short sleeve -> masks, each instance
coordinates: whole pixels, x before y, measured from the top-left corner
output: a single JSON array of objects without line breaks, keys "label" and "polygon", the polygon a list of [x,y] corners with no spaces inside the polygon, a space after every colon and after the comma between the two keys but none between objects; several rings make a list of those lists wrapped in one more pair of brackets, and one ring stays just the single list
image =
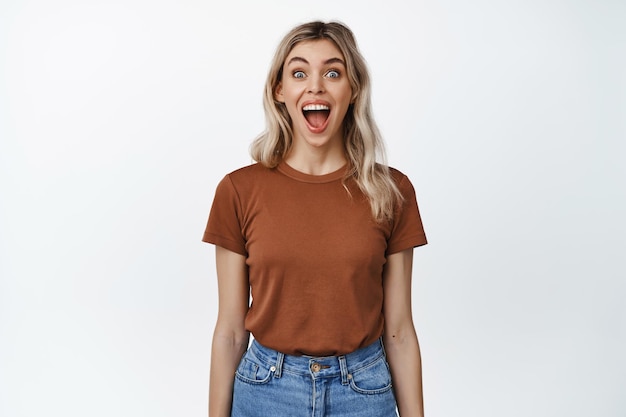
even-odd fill
[{"label": "short sleeve", "polygon": [[229,175],[228,175],[221,180],[216,189],[215,195],[202,241],[214,244],[245,256],[247,256],[246,243],[242,232],[241,219],[242,215],[241,204],[239,197]]},{"label": "short sleeve", "polygon": [[388,255],[419,246],[426,245],[427,241],[417,203],[415,191],[408,177],[403,174],[397,185],[404,199],[394,214],[393,225],[390,236],[387,242],[387,246],[386,255]]}]

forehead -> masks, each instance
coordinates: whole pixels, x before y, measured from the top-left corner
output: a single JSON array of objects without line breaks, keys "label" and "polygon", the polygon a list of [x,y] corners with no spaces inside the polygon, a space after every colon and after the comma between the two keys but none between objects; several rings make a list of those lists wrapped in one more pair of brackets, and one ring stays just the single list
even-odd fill
[{"label": "forehead", "polygon": [[334,42],[328,39],[318,39],[316,40],[309,40],[298,42],[293,48],[287,56],[285,60],[285,64],[288,64],[293,57],[298,57],[306,59],[309,63],[313,63],[316,61],[325,61],[332,58],[339,58],[344,61],[344,56]]}]

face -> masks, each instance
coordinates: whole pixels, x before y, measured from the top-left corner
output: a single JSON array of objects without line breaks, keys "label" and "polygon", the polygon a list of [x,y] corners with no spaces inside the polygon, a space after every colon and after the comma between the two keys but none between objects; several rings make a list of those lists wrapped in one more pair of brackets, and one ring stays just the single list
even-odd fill
[{"label": "face", "polygon": [[294,137],[294,146],[305,145],[316,147],[335,147],[343,149],[343,121],[351,101],[352,91],[347,75],[344,56],[332,41],[326,39],[310,41],[303,41],[295,45],[284,62],[282,78],[275,92],[276,101],[284,103],[291,118]]}]

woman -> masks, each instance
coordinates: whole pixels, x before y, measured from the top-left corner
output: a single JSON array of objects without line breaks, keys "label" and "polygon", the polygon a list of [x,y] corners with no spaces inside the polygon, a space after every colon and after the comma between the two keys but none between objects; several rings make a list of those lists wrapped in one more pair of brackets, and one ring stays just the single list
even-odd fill
[{"label": "woman", "polygon": [[[371,115],[369,75],[351,31],[339,22],[312,22],[292,28],[279,45],[267,79],[264,98],[267,128],[252,144],[251,153],[256,163],[228,174],[218,186],[203,240],[215,244],[219,294],[219,311],[213,338],[210,376],[209,417],[234,416],[396,416],[396,407],[402,417],[423,415],[420,353],[411,313],[412,248],[426,243],[413,188],[407,176],[375,160],[384,158],[383,143]],[[248,349],[250,332],[254,338]]]}]

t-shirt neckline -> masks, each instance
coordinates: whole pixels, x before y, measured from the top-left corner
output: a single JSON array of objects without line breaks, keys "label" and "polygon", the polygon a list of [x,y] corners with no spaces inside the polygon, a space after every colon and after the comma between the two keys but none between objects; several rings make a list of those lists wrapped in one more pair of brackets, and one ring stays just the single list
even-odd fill
[{"label": "t-shirt neckline", "polygon": [[301,182],[312,183],[327,183],[343,179],[346,173],[348,164],[347,163],[335,171],[321,175],[306,174],[293,168],[284,161],[281,161],[277,167],[278,171],[291,178]]}]

